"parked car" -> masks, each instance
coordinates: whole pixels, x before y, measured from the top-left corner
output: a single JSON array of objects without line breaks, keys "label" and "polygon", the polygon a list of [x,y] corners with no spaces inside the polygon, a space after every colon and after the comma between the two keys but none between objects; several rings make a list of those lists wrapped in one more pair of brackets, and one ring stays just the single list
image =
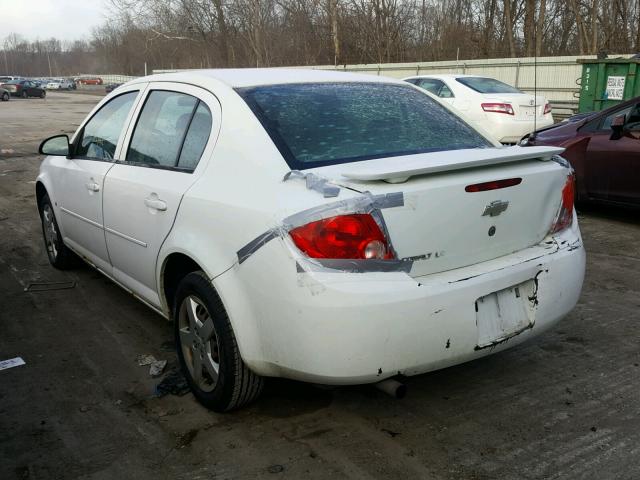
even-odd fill
[{"label": "parked car", "polygon": [[123,84],[121,83],[110,83],[105,86],[105,91],[106,93],[110,93],[117,88]]},{"label": "parked car", "polygon": [[10,99],[10,95],[9,91],[3,88],[0,88],[0,100],[3,101],[9,101]]},{"label": "parked car", "polygon": [[0,76],[0,84],[9,82],[9,81],[21,79],[21,77],[13,76]]},{"label": "parked car", "polygon": [[496,79],[470,75],[446,74],[448,75],[425,75],[406,78],[406,81],[426,90],[440,98],[444,102],[462,113],[467,121],[477,128],[481,128],[489,132],[501,143],[517,143],[523,136],[539,127],[543,127],[553,124],[550,104],[541,96],[534,97]]},{"label": "parked car", "polygon": [[86,85],[101,85],[103,84],[103,80],[99,77],[80,77],[74,80],[77,84]]},{"label": "parked car", "polygon": [[60,79],[60,88],[68,91],[76,89],[76,85],[73,79],[66,79],[62,78],[64,79]]},{"label": "parked car", "polygon": [[135,79],[104,98],[84,120],[71,140],[65,135],[50,137],[39,146],[44,160],[35,187],[49,261],[57,268],[71,268],[74,252],[163,316],[173,319],[179,362],[197,400],[218,412],[240,407],[258,397],[265,377],[283,377],[323,384],[371,384],[399,375],[414,375],[471,360],[513,346],[544,331],[572,310],[580,294],[586,258],[573,206],[573,176],[557,147],[503,147],[471,128],[429,95],[399,80],[338,72],[278,69],[229,69],[165,74]]},{"label": "parked car", "polygon": [[566,157],[571,163],[576,173],[576,193],[578,201],[620,204],[631,206],[640,206],[640,96],[599,112],[584,113],[552,127],[539,130],[525,137],[520,144],[526,146],[551,145],[566,148]]},{"label": "parked car", "polygon": [[45,89],[50,90],[57,90],[61,89],[61,84],[59,81],[53,80],[48,82],[47,82],[44,87]]},{"label": "parked car", "polygon": [[1,85],[0,86],[10,92],[11,95],[15,96],[19,96],[23,98],[36,97],[45,98],[46,94],[45,89],[37,86],[29,80],[12,80]]}]

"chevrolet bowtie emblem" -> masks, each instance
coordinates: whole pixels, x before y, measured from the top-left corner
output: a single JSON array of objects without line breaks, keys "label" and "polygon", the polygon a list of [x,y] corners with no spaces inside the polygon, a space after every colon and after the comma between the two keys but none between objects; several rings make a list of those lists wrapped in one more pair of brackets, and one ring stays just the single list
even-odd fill
[{"label": "chevrolet bowtie emblem", "polygon": [[506,201],[496,200],[487,205],[482,215],[485,216],[489,216],[494,217],[499,215],[503,212],[507,210],[509,203],[510,202]]}]

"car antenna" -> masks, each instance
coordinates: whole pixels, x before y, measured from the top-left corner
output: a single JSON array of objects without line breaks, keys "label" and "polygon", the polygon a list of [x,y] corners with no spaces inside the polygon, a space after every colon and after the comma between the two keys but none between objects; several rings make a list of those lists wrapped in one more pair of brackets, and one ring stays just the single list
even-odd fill
[{"label": "car antenna", "polygon": [[538,26],[537,21],[534,21],[534,33],[533,31],[534,37],[534,122],[533,137],[537,129],[538,100],[537,95],[537,44],[538,46],[537,37],[537,28]]}]

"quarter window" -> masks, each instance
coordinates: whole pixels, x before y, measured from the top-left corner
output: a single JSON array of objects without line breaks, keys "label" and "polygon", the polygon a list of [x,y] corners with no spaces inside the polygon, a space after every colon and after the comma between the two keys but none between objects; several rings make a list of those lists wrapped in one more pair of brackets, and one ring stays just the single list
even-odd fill
[{"label": "quarter window", "polygon": [[115,150],[125,122],[134,101],[138,94],[138,91],[132,91],[121,95],[113,99],[102,107],[89,121],[84,127],[81,132],[80,137],[76,142],[76,148],[74,156],[84,158],[100,160],[112,160],[115,154]]},{"label": "quarter window", "polygon": [[158,90],[150,92],[140,115],[132,137],[126,159],[129,163],[146,165],[162,168],[176,168],[182,170],[192,171],[198,163],[208,139],[211,128],[211,113],[207,106],[191,95],[175,92]]},{"label": "quarter window", "polygon": [[183,169],[194,170],[203,152],[208,140],[212,126],[212,118],[210,110],[204,103],[200,102],[198,107],[192,120],[184,142],[178,163],[178,167]]}]

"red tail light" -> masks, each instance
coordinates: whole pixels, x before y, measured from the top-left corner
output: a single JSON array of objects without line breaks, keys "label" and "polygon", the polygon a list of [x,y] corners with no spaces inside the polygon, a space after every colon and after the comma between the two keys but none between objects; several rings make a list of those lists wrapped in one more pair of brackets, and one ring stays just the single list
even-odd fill
[{"label": "red tail light", "polygon": [[522,178],[512,178],[508,179],[498,180],[469,185],[465,187],[465,192],[477,192],[493,190],[505,188],[518,185],[522,182]]},{"label": "red tail light", "polygon": [[289,234],[297,247],[311,258],[338,259],[393,259],[394,256],[389,247],[388,242],[379,226],[370,214],[352,214],[337,216],[314,222],[292,229]]},{"label": "red tail light", "polygon": [[567,227],[571,226],[573,219],[574,201],[575,191],[575,178],[574,174],[569,174],[562,191],[561,203],[559,212],[553,225],[549,233],[556,233],[567,228]]},{"label": "red tail light", "polygon": [[514,115],[514,111],[511,104],[507,103],[482,103],[481,105],[482,109],[486,112],[501,113],[505,114]]},{"label": "red tail light", "polygon": [[551,113],[552,109],[552,108],[548,101],[545,105],[543,114],[546,115]]}]

